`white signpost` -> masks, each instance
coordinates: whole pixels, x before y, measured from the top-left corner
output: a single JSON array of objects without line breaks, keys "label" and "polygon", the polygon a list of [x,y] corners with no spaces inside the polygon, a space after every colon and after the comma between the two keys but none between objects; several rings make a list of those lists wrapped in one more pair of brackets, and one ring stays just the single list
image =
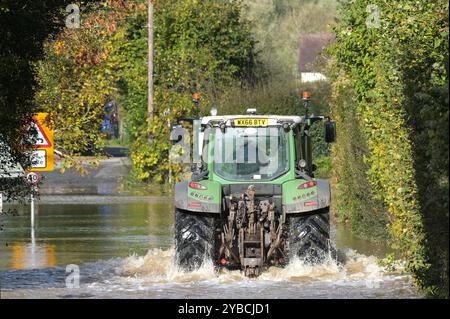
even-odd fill
[{"label": "white signpost", "polygon": [[46,157],[47,151],[45,150],[40,150],[34,150],[32,156],[33,169],[36,168],[46,168],[47,164],[47,155]]},{"label": "white signpost", "polygon": [[[40,180],[38,173],[34,172],[28,172],[26,176],[27,183],[30,184],[33,189],[34,192],[35,190],[35,189]],[[34,219],[35,215],[34,202],[34,195],[32,191],[31,196],[31,228],[34,229]]]}]

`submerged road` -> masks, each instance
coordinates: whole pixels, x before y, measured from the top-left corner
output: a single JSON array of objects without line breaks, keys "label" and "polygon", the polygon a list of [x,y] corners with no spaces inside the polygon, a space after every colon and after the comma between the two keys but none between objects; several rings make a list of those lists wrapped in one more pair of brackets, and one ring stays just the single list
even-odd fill
[{"label": "submerged road", "polygon": [[[312,266],[306,265],[300,260],[295,261],[285,268],[271,268],[256,280],[247,278],[239,271],[224,271],[217,274],[209,262],[196,272],[186,273],[176,268],[173,262],[173,207],[171,198],[165,197],[69,196],[44,196],[38,208],[34,233],[30,228],[28,207],[19,207],[17,216],[1,217],[5,228],[0,233],[0,298],[247,298],[251,296],[257,298],[422,298],[411,283],[410,277],[400,271],[391,272],[377,265],[377,256],[382,258],[387,248],[353,238],[344,227],[333,227],[332,237],[341,254],[345,255],[345,262],[341,265],[330,259],[322,265]],[[78,281],[74,281],[73,274],[79,274]]]},{"label": "submerged road", "polygon": [[88,170],[88,174],[83,176],[74,169],[68,169],[62,174],[59,173],[60,163],[58,160],[55,164],[55,170],[51,172],[43,172],[39,174],[43,177],[43,182],[39,192],[43,195],[73,194],[80,195],[113,195],[119,193],[122,180],[128,176],[131,168],[131,163],[128,157],[111,157],[111,158],[100,160],[99,166],[93,169],[89,168],[89,162],[90,158],[83,158],[84,165]]}]

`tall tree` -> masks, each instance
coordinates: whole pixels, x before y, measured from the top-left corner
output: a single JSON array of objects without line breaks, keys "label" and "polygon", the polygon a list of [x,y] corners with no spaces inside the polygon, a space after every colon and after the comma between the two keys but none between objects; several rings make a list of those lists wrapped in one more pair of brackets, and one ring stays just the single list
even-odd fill
[{"label": "tall tree", "polygon": [[[0,153],[6,154],[8,147],[14,162],[18,162],[26,168],[29,164],[29,152],[34,132],[27,130],[27,126],[36,110],[34,102],[34,90],[36,84],[32,64],[42,56],[42,43],[49,35],[57,30],[64,23],[61,14],[66,1],[58,0],[43,1],[23,0],[18,1],[8,0],[1,0],[0,5],[0,70],[0,129],[0,138],[3,142],[0,146]],[[13,183],[0,183],[0,191],[12,198],[20,196],[25,189],[19,179]],[[0,169],[8,164],[4,157],[0,162]]]}]

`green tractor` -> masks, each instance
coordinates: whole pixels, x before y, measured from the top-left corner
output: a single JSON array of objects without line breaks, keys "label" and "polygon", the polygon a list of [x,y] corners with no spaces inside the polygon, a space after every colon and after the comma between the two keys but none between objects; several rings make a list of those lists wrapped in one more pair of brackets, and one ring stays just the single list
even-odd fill
[{"label": "green tractor", "polygon": [[[258,277],[268,266],[284,266],[296,256],[310,263],[320,262],[330,254],[329,230],[330,188],[327,180],[313,178],[315,167],[312,158],[310,128],[316,121],[325,121],[325,140],[329,143],[334,142],[336,133],[336,123],[324,116],[295,116],[257,115],[256,109],[248,109],[246,115],[207,116],[193,121],[194,134],[194,162],[191,179],[177,183],[175,189],[175,261],[178,266],[188,271],[196,270],[207,260],[211,260],[216,268],[242,269],[247,277]],[[180,140],[180,125],[172,130],[171,140],[174,144]],[[304,104],[308,105],[309,95],[306,96]]]}]

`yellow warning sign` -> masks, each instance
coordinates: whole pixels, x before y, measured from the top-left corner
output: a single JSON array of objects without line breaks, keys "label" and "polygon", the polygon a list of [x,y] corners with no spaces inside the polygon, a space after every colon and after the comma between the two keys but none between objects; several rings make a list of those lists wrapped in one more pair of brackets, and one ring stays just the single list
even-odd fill
[{"label": "yellow warning sign", "polygon": [[46,124],[46,120],[49,115],[48,113],[39,113],[34,116],[31,124],[37,132],[37,136],[36,141],[35,148],[32,155],[32,166],[30,171],[54,171],[54,134],[52,129]]}]

